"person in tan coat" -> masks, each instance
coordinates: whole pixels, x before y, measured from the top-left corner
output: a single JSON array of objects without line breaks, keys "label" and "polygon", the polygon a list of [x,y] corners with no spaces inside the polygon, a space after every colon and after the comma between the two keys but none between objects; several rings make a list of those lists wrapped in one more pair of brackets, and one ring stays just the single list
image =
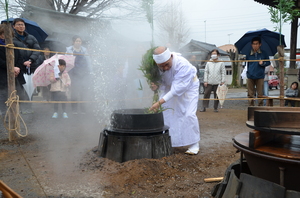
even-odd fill
[{"label": "person in tan coat", "polygon": [[[67,95],[66,93],[68,88],[71,84],[71,81],[69,76],[67,72],[65,71],[66,67],[66,62],[62,59],[60,59],[58,60],[59,64],[58,66],[59,70],[58,77],[53,71],[50,76],[51,87],[50,90],[53,102],[54,101],[67,101]],[[58,116],[58,103],[54,103],[54,113],[52,117],[53,118],[57,118]],[[66,112],[66,104],[62,102],[63,118],[68,118],[68,116]]]}]

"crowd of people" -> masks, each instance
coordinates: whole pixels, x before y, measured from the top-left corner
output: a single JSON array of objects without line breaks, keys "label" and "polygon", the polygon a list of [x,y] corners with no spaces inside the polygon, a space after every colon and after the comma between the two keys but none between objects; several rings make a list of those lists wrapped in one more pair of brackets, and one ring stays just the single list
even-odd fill
[{"label": "crowd of people", "polygon": [[[75,36],[72,38],[73,44],[66,48],[66,54],[73,54],[75,58],[74,68],[68,74],[65,70],[66,66],[66,62],[63,60],[58,60],[59,76],[54,76],[51,74],[48,78],[51,83],[47,86],[36,87],[42,94],[44,100],[62,101],[67,100],[67,92],[70,86],[71,100],[74,101],[85,100],[86,93],[90,82],[90,63],[85,54],[87,54],[87,49],[82,46],[82,40],[79,36]],[[37,68],[47,59],[51,58],[50,47],[43,47],[44,52],[18,49],[14,49],[14,57],[15,87],[20,100],[32,100],[32,93],[26,92],[23,86],[26,82],[26,75],[32,76]],[[12,34],[14,47],[27,48],[37,50],[41,50],[39,43],[35,37],[25,31],[26,27],[25,21],[20,18],[16,18],[12,23],[13,32]],[[1,74],[0,82],[1,80],[0,89],[0,113],[4,114],[7,108],[5,103],[8,97],[7,69],[6,58],[6,50],[5,46],[0,46],[0,66]],[[72,103],[72,111],[74,115],[80,113],[84,114],[86,110],[83,104]],[[24,114],[33,113],[32,107],[31,103],[21,103],[20,108],[20,113]],[[6,45],[5,38],[6,25],[2,24],[0,26],[0,45]],[[58,104],[54,103],[54,112],[52,118],[58,118]],[[62,118],[68,118],[68,113],[67,115],[65,104],[62,104]]]}]

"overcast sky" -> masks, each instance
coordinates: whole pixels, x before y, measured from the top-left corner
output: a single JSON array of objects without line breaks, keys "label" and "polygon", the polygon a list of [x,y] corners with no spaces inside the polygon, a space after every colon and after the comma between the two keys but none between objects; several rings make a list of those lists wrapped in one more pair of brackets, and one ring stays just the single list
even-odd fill
[{"label": "overcast sky", "polygon": [[[219,46],[230,43],[233,44],[248,31],[266,28],[273,31],[275,24],[270,22],[270,15],[268,12],[268,7],[258,3],[253,0],[232,0],[228,1],[220,0],[210,0],[206,1],[202,0],[182,0],[182,9],[187,20],[187,24],[190,29],[190,36],[187,40],[188,43],[192,39],[209,43]],[[151,40],[151,30],[149,24],[146,22],[132,22],[124,23],[112,26],[122,34],[135,40],[143,41],[147,41]],[[288,49],[290,45],[290,24],[284,24],[282,32],[285,36],[285,40]],[[299,48],[300,39],[298,29],[298,40],[297,45]],[[169,2],[173,0],[162,0],[165,2]],[[165,43],[155,43],[157,46]],[[157,5],[159,0],[154,0]],[[155,29],[156,33],[159,30]]]}]

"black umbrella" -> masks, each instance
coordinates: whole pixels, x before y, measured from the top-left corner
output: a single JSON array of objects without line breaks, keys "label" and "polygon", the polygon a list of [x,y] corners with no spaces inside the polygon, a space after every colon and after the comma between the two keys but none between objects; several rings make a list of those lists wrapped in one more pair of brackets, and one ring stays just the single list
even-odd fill
[{"label": "black umbrella", "polygon": [[284,35],[277,33],[279,32],[274,32],[265,28],[255,31],[249,31],[240,38],[235,44],[235,45],[238,49],[239,54],[249,54],[252,48],[251,43],[252,38],[256,37],[260,37],[262,42],[261,49],[265,51],[266,52],[268,56],[274,56],[277,52],[277,46],[280,45],[280,39],[281,41],[281,45],[287,46],[286,45],[284,39]]},{"label": "black umbrella", "polygon": [[[20,18],[24,20],[26,28],[25,31],[28,33],[32,35],[37,39],[39,43],[44,42],[45,40],[48,36],[46,32],[35,22],[24,18]],[[12,23],[14,19],[15,18],[8,18],[9,22]],[[2,20],[1,23],[7,22],[7,20]]]}]

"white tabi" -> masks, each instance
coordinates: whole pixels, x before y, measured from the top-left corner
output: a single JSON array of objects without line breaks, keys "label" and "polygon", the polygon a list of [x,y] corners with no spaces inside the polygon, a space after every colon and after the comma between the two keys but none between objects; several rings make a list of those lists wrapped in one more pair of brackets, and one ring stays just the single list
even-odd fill
[{"label": "white tabi", "polygon": [[170,109],[163,111],[165,125],[169,126],[169,132],[171,137],[172,147],[178,147],[191,145],[196,143],[200,141],[200,131],[198,119],[196,115],[197,108],[198,104],[199,92],[199,81],[196,75],[197,72],[195,67],[189,63],[186,59],[175,53],[173,53],[172,67],[168,70],[164,72],[160,71],[160,73],[162,76],[161,82],[159,90],[160,98],[163,98],[166,102],[161,105],[165,108],[170,108]]}]

